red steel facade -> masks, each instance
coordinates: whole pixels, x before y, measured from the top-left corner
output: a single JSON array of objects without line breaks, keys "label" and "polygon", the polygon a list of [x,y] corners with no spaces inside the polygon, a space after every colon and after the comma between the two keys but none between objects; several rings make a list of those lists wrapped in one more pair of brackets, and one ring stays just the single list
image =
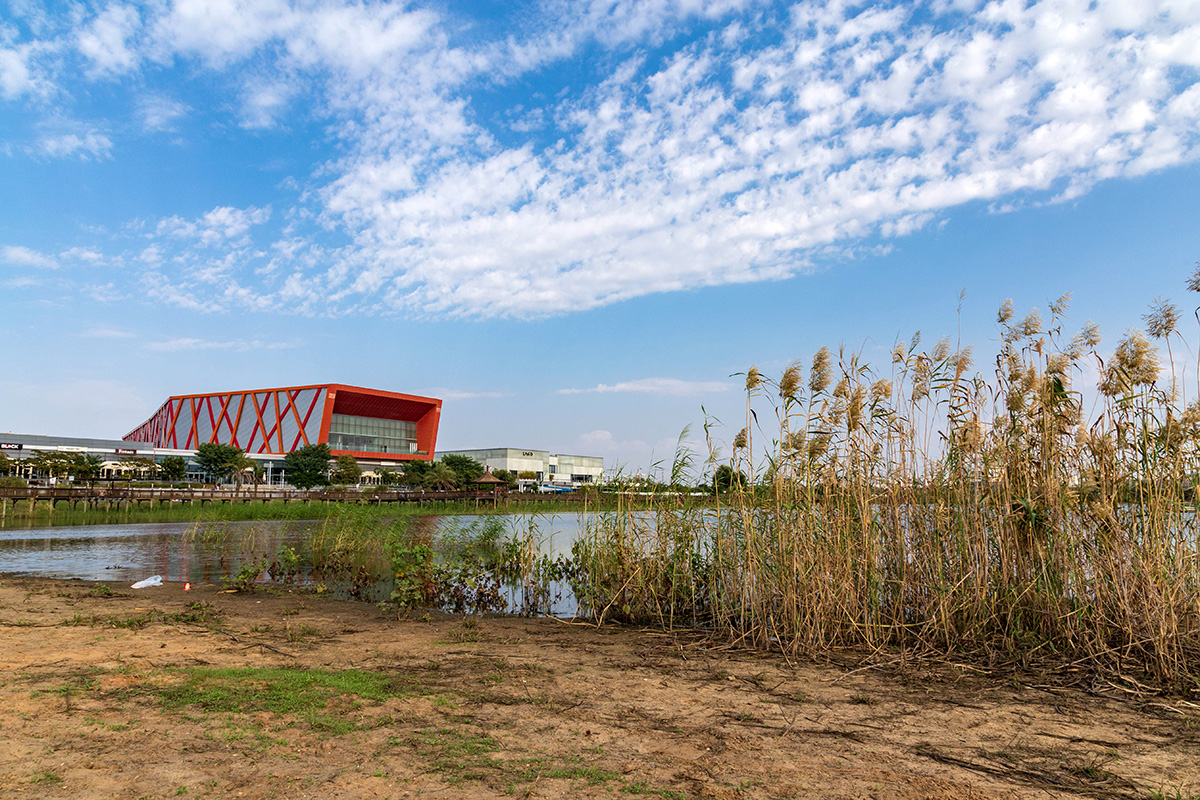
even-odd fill
[{"label": "red steel facade", "polygon": [[161,449],[193,450],[201,443],[231,444],[250,454],[285,454],[306,444],[327,443],[336,455],[349,454],[358,458],[402,461],[433,460],[442,400],[338,384],[326,384],[233,392],[174,396],[168,399],[151,418],[122,438],[127,441],[148,442]]}]

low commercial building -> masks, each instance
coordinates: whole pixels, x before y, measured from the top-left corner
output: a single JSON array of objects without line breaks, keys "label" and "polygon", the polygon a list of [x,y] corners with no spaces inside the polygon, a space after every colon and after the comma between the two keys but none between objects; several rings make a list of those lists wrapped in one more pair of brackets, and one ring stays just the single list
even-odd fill
[{"label": "low commercial building", "polygon": [[517,474],[524,472],[535,474],[537,483],[561,486],[576,486],[602,483],[604,467],[602,457],[560,454],[553,454],[548,451],[518,448],[491,448],[442,451],[442,456],[450,454],[467,456],[478,461],[491,471],[504,470]]}]

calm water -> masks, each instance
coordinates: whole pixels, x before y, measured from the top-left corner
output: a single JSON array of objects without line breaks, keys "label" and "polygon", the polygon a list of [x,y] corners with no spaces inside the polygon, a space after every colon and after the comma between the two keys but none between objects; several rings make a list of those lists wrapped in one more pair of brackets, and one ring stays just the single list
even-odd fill
[{"label": "calm water", "polygon": [[[189,522],[0,528],[0,573],[30,576],[133,582],[157,574],[170,581],[215,582],[234,576],[242,565],[264,557],[271,558],[287,545],[302,553],[310,529],[323,521],[249,521],[202,524],[207,528],[222,526],[227,533],[215,543],[212,538],[185,535],[196,523]],[[552,558],[569,550],[585,524],[584,514],[562,514],[533,517],[515,516],[502,518],[508,532],[524,532],[534,524],[540,551]],[[431,527],[434,538],[480,524],[481,517],[469,516],[415,517],[410,524]],[[567,587],[555,587],[561,599],[553,605],[555,614],[574,614],[575,602]],[[364,595],[363,599],[380,600],[390,596],[391,586],[386,580]],[[311,578],[307,564],[301,582]]]}]

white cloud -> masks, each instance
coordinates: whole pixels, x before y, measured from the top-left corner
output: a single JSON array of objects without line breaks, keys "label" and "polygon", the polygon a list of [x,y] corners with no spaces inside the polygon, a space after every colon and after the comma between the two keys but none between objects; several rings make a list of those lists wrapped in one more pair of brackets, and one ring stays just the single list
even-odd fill
[{"label": "white cloud", "polygon": [[106,326],[96,326],[82,333],[81,336],[85,338],[106,339],[124,339],[133,338],[134,334],[128,331],[122,329]]},{"label": "white cloud", "polygon": [[108,136],[94,131],[46,136],[39,139],[34,149],[37,154],[52,158],[63,158],[77,155],[82,159],[108,157],[113,146]]},{"label": "white cloud", "polygon": [[110,75],[128,72],[135,68],[139,60],[139,56],[128,40],[136,34],[142,25],[137,9],[127,5],[113,4],[101,11],[86,29],[80,31],[77,37],[78,50],[92,63],[91,71],[96,75]]},{"label": "white cloud", "polygon": [[0,251],[0,260],[10,265],[48,269],[53,269],[57,267],[58,263],[55,258],[23,246],[4,246]]},{"label": "white cloud", "polygon": [[[242,209],[224,206],[215,208],[194,220],[186,220],[176,216],[160,220],[155,230],[158,235],[197,240],[201,245],[217,245],[230,240],[242,240],[253,226],[262,224],[269,220],[271,213],[271,207],[256,207],[252,206]],[[159,251],[155,250],[152,256],[157,256]],[[142,251],[145,256],[148,251]]]},{"label": "white cloud", "polygon": [[36,84],[26,61],[26,51],[19,49],[11,49],[0,47],[0,95],[7,99],[13,99],[31,91]]},{"label": "white cloud", "polygon": [[426,395],[432,397],[445,400],[490,399],[510,397],[514,396],[510,393],[490,391],[471,391],[441,388],[427,390]]},{"label": "white cloud", "polygon": [[246,87],[242,104],[242,123],[244,127],[254,129],[274,128],[278,118],[285,112],[294,88],[284,81],[272,81],[263,83],[257,83]]},{"label": "white cloud", "polygon": [[101,263],[105,258],[103,254],[94,248],[72,247],[61,252],[59,258],[65,261],[94,265]]},{"label": "white cloud", "polygon": [[[804,1],[785,8],[747,0],[597,0],[576,4],[545,3],[538,14],[498,34],[428,8],[318,0],[180,0],[135,11],[119,3],[80,23],[73,37],[96,77],[185,63],[228,81],[234,114],[246,128],[267,128],[319,118],[339,148],[339,157],[318,166],[294,208],[281,210],[290,229],[272,242],[268,208],[221,206],[200,219],[165,218],[149,242],[151,295],[186,307],[530,317],[588,309],[648,294],[796,276],[822,260],[938,224],[946,210],[977,201],[997,209],[1077,197],[1102,180],[1134,176],[1197,160],[1200,152],[1200,8],[1194,3],[1144,4],[1067,0],[861,4]],[[0,93],[13,98],[35,91],[35,48],[53,48],[48,37],[21,45],[0,37]],[[107,134],[85,131],[44,138],[34,150],[44,156],[104,157],[114,148]],[[542,80],[586,49],[593,72],[505,107],[510,94]],[[180,103],[150,96],[138,109],[146,129],[169,129],[189,111]],[[331,230],[351,242],[334,248],[326,243]],[[650,391],[597,386],[586,391]]]},{"label": "white cloud", "polygon": [[149,131],[170,131],[175,129],[176,123],[185,117],[190,109],[183,103],[166,96],[151,93],[140,100],[138,106],[138,114],[144,128]]},{"label": "white cloud", "polygon": [[640,393],[675,396],[695,396],[723,392],[735,388],[734,384],[718,381],[689,381],[673,378],[657,377],[621,382],[611,385],[602,384],[586,389],[559,389],[557,394],[610,393]]},{"label": "white cloud", "polygon": [[222,350],[247,351],[289,349],[297,346],[295,342],[266,341],[254,340],[238,340],[216,341],[184,337],[175,339],[146,343],[146,349],[159,352]]}]

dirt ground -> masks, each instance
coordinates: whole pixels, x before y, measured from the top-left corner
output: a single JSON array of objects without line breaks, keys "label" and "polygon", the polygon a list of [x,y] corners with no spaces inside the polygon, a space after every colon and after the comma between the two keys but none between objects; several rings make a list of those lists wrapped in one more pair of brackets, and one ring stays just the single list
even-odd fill
[{"label": "dirt ground", "polygon": [[995,674],[956,664],[863,666],[847,654],[842,663],[790,664],[779,656],[749,653],[693,637],[545,619],[483,618],[411,612],[276,589],[231,595],[215,584],[131,590],[128,585],[0,577],[0,798],[58,797],[383,798],[436,797],[898,798],[1121,797],[1200,798],[1200,707],[1179,699],[1138,697],[1108,683],[1069,687],[1052,676]]}]

